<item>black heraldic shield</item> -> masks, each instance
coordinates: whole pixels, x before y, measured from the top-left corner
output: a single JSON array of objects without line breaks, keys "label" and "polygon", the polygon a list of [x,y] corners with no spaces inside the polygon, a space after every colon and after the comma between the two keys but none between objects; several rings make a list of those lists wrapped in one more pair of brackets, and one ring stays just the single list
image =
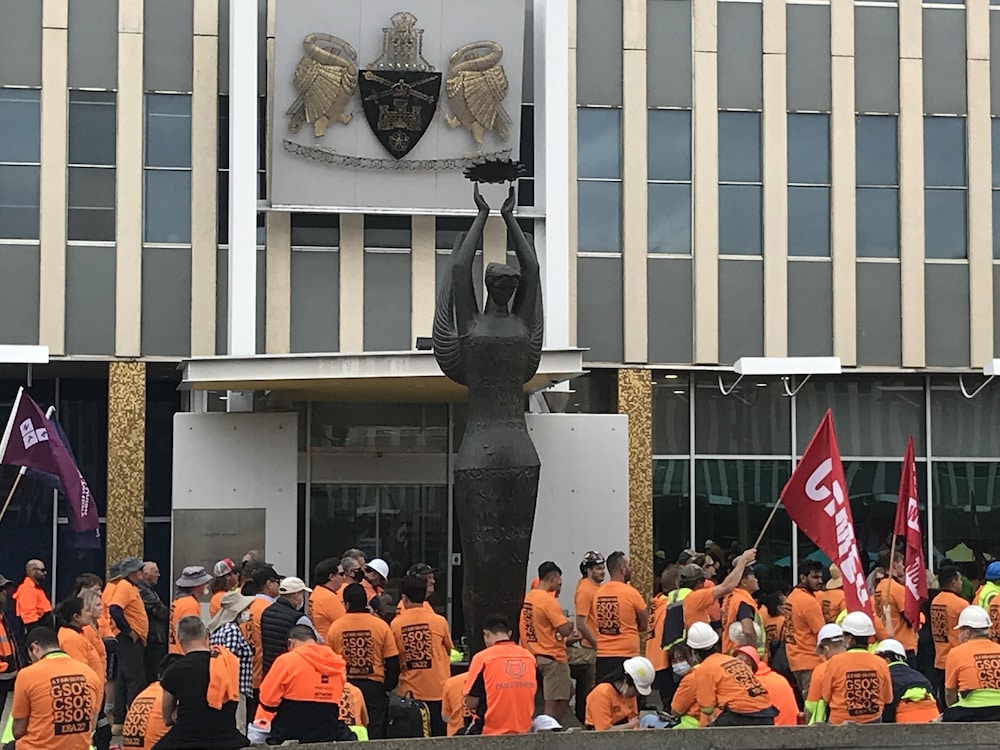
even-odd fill
[{"label": "black heraldic shield", "polygon": [[441,89],[442,74],[423,71],[366,70],[361,72],[359,86],[365,115],[374,133],[385,149],[396,159],[401,159],[415,147],[430,125],[435,114]]}]

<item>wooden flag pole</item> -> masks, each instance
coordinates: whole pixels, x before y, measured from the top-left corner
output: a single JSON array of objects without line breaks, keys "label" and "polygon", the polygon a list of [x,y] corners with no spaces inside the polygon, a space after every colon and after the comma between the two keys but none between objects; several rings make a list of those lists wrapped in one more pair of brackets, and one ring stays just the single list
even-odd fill
[{"label": "wooden flag pole", "polygon": [[758,548],[762,540],[778,509],[781,505],[780,495],[771,512],[759,534],[753,546],[754,549]]},{"label": "wooden flag pole", "polygon": [[8,494],[5,502],[0,512],[0,522],[5,514],[22,477],[25,472],[25,468],[23,466],[17,475],[13,484]]}]

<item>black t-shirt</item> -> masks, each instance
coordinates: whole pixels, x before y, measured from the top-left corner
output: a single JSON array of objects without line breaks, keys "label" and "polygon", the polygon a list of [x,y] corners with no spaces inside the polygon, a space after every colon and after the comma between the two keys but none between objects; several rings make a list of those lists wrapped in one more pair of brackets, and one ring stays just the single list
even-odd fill
[{"label": "black t-shirt", "polygon": [[167,670],[161,682],[163,689],[173,695],[178,701],[176,722],[154,747],[154,750],[192,750],[198,748],[217,748],[221,750],[230,750],[246,747],[249,743],[245,736],[236,730],[235,719],[237,702],[225,703],[220,711],[209,707],[206,698],[209,680],[209,666],[210,652],[198,651],[186,655]]}]

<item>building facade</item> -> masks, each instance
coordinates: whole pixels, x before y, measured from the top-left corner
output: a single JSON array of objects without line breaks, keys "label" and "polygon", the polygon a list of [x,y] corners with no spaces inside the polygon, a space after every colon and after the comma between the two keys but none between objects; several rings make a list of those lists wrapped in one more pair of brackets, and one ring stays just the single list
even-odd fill
[{"label": "building facade", "polygon": [[[711,539],[724,547],[750,545],[826,407],[833,407],[860,542],[870,554],[884,540],[891,519],[905,440],[915,436],[927,542],[937,555],[994,547],[1000,443],[992,428],[1000,400],[995,384],[968,401],[984,366],[1000,353],[1000,231],[994,232],[1000,173],[991,155],[1000,145],[1000,1],[823,0],[527,0],[520,153],[530,172],[520,183],[518,218],[535,235],[544,268],[550,350],[582,349],[587,373],[535,405],[552,411],[629,415],[629,545],[639,581],[649,586],[655,561]],[[379,390],[356,380],[305,388],[276,382],[192,384],[192,367],[229,353],[228,323],[253,316],[259,360],[298,363],[319,354],[370,356],[412,350],[429,333],[436,285],[467,217],[388,214],[377,205],[339,214],[269,211],[275,0],[258,2],[258,197],[255,295],[234,310],[229,301],[229,0],[2,0],[0,18],[0,343],[48,345],[52,361],[30,372],[35,400],[56,405],[105,516],[108,559],[145,551],[164,562],[171,545],[173,414],[230,410],[238,397],[258,411],[294,412],[298,427],[297,571],[359,540],[369,553],[440,565],[445,592],[458,583],[448,466],[463,420],[461,397],[408,383]],[[20,486],[0,527],[0,563],[8,576],[31,555],[51,559],[60,586],[93,561],[62,547],[51,497]],[[737,358],[839,356],[844,372],[806,382],[746,378],[726,397]],[[773,578],[791,581],[791,566],[814,550],[780,511],[760,550]],[[507,259],[502,222],[489,219],[483,261]],[[2,398],[9,403],[28,375],[23,367],[4,366]],[[387,459],[375,473],[350,472],[374,455]],[[16,470],[4,467],[0,488],[10,488]]]}]

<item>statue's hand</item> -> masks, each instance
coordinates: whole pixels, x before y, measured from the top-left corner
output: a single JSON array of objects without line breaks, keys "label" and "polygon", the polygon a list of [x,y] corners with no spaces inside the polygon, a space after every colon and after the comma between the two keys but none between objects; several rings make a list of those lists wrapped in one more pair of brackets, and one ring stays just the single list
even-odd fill
[{"label": "statue's hand", "polygon": [[505,217],[510,217],[516,204],[516,195],[514,186],[512,185],[509,189],[508,196],[501,209],[501,215]]},{"label": "statue's hand", "polygon": [[476,206],[479,208],[480,212],[489,212],[490,208],[488,204],[481,194],[479,189],[479,185],[477,182],[474,186],[474,198]]}]

